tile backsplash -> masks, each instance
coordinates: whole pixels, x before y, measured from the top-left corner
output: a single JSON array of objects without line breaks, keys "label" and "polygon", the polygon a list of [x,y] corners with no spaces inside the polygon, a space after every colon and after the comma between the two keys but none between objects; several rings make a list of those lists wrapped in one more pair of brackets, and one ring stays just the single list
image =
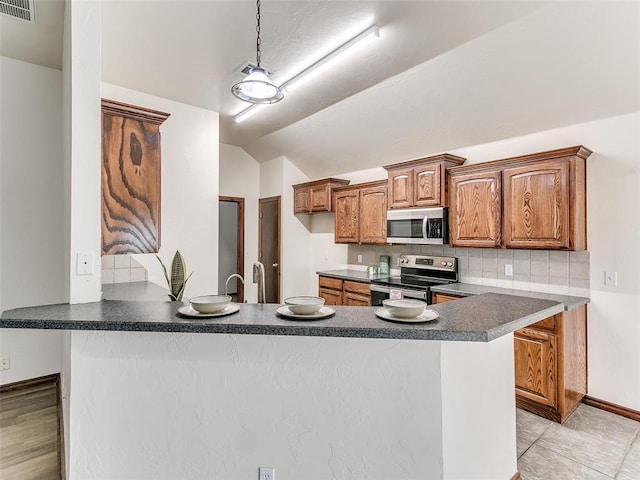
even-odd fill
[{"label": "tile backsplash", "polygon": [[130,255],[102,255],[101,284],[126,283],[144,281],[148,280],[148,274],[146,269]]},{"label": "tile backsplash", "polygon": [[[391,255],[391,268],[397,268],[397,260],[399,255],[404,253],[411,254],[440,255],[458,257],[460,281],[509,288],[528,289],[567,294],[585,294],[589,288],[589,265],[590,257],[588,251],[563,251],[468,248],[457,248],[434,245],[378,245],[348,245],[348,265],[366,265],[379,263],[379,255]],[[505,267],[508,263],[513,266],[513,276],[505,276]],[[363,257],[361,262],[357,261],[359,253]]]}]

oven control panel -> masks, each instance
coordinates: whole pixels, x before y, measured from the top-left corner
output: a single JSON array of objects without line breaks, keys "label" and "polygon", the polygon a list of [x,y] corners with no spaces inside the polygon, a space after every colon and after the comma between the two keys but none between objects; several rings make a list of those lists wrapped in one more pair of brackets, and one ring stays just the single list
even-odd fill
[{"label": "oven control panel", "polygon": [[428,256],[407,254],[401,254],[398,258],[397,262],[399,267],[418,268],[431,270],[450,271],[455,271],[457,262],[455,257]]}]

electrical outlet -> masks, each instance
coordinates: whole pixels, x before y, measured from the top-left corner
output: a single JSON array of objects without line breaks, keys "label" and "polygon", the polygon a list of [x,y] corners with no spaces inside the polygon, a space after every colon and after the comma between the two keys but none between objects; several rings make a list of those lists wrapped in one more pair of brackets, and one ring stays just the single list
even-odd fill
[{"label": "electrical outlet", "polygon": [[513,276],[513,265],[511,264],[505,264],[504,267],[504,275],[507,276]]},{"label": "electrical outlet", "polygon": [[358,254],[357,257],[357,261],[358,263],[362,263],[363,259],[363,258],[362,254]]},{"label": "electrical outlet", "polygon": [[608,286],[617,286],[617,272],[611,272],[605,271],[605,285]]},{"label": "electrical outlet", "polygon": [[76,275],[94,275],[94,254],[91,252],[77,252],[77,268]]},{"label": "electrical outlet", "polygon": [[0,360],[0,370],[2,371],[10,369],[10,357],[6,356],[8,357],[2,357]]},{"label": "electrical outlet", "polygon": [[259,467],[259,480],[275,480],[275,469],[271,467]]}]

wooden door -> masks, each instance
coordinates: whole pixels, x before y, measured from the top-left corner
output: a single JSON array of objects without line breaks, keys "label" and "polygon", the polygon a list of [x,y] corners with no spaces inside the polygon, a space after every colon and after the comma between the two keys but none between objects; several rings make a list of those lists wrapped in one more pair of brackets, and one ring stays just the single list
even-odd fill
[{"label": "wooden door", "polygon": [[371,301],[369,296],[353,293],[347,292],[343,294],[343,304],[347,306],[371,306]]},{"label": "wooden door", "polygon": [[450,177],[450,208],[449,215],[450,243],[455,246],[478,247],[492,247],[499,246],[501,242],[501,171],[497,170],[464,174]]},{"label": "wooden door", "polygon": [[557,371],[556,362],[556,337],[554,333],[528,328],[515,331],[514,338],[515,377],[516,395],[533,401],[539,404],[553,406],[557,405],[556,394]]},{"label": "wooden door", "polygon": [[310,187],[294,187],[294,214],[303,213],[309,213],[311,210]]},{"label": "wooden door", "polygon": [[342,305],[342,292],[340,291],[330,289],[321,287],[319,289],[319,296],[325,299],[325,305]]},{"label": "wooden door", "polygon": [[388,183],[389,205],[389,209],[413,207],[413,169],[407,168],[408,169],[389,170],[388,175]]},{"label": "wooden door", "polygon": [[280,217],[281,196],[259,199],[259,261],[263,263],[265,272],[265,303],[280,303],[280,267],[281,263],[280,254],[281,250],[280,239],[281,224]]},{"label": "wooden door", "polygon": [[414,168],[413,173],[413,179],[414,191],[413,202],[414,206],[426,207],[429,206],[439,206],[444,204],[443,194],[444,184],[443,186],[442,164],[434,164]]},{"label": "wooden door", "polygon": [[518,167],[506,168],[503,173],[504,200],[503,237],[505,246],[517,248],[541,248],[550,249],[569,248],[569,199],[568,163],[565,158]]},{"label": "wooden door", "polygon": [[373,244],[387,243],[386,234],[387,186],[375,187],[365,188],[360,191],[360,243]]},{"label": "wooden door", "polygon": [[334,197],[335,207],[335,233],[335,243],[358,243],[360,234],[359,230],[360,226],[359,217],[359,189],[348,190],[336,192]]}]

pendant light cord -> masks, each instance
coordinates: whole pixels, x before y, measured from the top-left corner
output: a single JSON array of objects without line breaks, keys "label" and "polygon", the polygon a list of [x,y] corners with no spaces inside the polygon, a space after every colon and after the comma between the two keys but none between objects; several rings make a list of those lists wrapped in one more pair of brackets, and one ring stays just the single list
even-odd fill
[{"label": "pendant light cord", "polygon": [[260,48],[261,44],[260,31],[260,21],[261,17],[260,12],[261,1],[257,0],[256,5],[257,3],[257,12],[256,17],[257,23],[256,30],[257,34],[256,47],[256,56],[257,66],[260,67],[261,59],[261,52]]}]

